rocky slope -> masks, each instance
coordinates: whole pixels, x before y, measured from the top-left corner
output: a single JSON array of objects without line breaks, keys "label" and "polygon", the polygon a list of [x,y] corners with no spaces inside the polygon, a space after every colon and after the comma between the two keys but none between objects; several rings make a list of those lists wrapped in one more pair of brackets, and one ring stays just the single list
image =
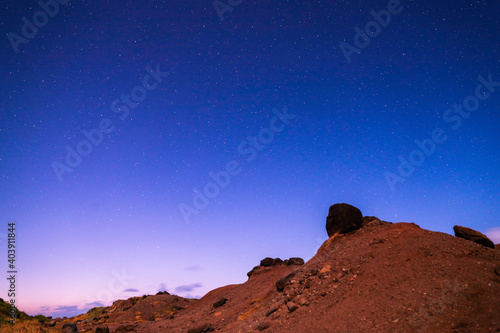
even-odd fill
[{"label": "rocky slope", "polygon": [[[373,217],[364,217],[361,224],[358,218],[354,232],[349,224],[349,214],[336,214],[345,220],[337,225],[347,225],[345,229],[336,227],[332,235],[320,248],[315,256],[304,265],[297,257],[284,261],[268,258],[250,272],[248,281],[242,284],[225,286],[212,291],[199,300],[188,300],[168,294],[150,296],[115,302],[112,307],[95,309],[84,315],[56,323],[60,329],[69,321],[76,323],[80,332],[118,332],[122,331],[159,332],[310,332],[500,332],[500,253],[498,246],[488,247],[467,239],[422,229],[413,223],[387,223]],[[332,219],[335,214],[329,214],[328,225],[336,225]],[[67,326],[66,331],[73,330]]]}]

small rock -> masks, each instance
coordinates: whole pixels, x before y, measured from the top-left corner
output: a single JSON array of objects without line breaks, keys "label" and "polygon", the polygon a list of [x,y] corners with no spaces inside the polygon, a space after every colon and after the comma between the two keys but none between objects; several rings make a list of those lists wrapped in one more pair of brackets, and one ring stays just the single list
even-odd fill
[{"label": "small rock", "polygon": [[255,266],[252,270],[247,273],[247,276],[250,277],[255,271],[261,267],[262,266]]},{"label": "small rock", "polygon": [[257,330],[262,331],[270,327],[271,325],[272,324],[268,321],[263,321],[265,322],[261,322],[256,328]]},{"label": "small rock", "polygon": [[95,333],[108,333],[110,332],[108,327],[106,326],[98,326],[95,331]]},{"label": "small rock", "polygon": [[275,312],[279,309],[280,305],[278,302],[274,302],[276,303],[273,303],[269,310],[266,314],[267,317],[271,315],[271,314]]},{"label": "small rock", "polygon": [[288,302],[287,305],[288,310],[291,312],[295,311],[298,307],[297,304],[296,304],[293,302]]},{"label": "small rock", "polygon": [[375,225],[382,224],[381,220],[379,218],[372,216],[364,216],[363,219],[363,224],[366,225],[370,224],[371,225]]},{"label": "small rock", "polygon": [[275,258],[274,260],[273,258],[273,262],[272,265],[275,266],[281,265],[283,262],[284,261],[279,258]]},{"label": "small rock", "polygon": [[267,258],[262,259],[260,263],[260,266],[267,267],[269,267],[273,265],[274,259],[269,257],[265,257]]},{"label": "small rock", "polygon": [[78,332],[78,329],[76,323],[68,323],[64,324],[62,329],[62,333],[74,333]]},{"label": "small rock", "polygon": [[202,325],[192,329],[188,330],[188,333],[203,333],[210,332],[214,331],[214,328],[209,324],[204,324]]},{"label": "small rock", "polygon": [[302,265],[304,264],[304,260],[301,258],[297,257],[293,257],[289,259],[288,262],[289,265]]},{"label": "small rock", "polygon": [[300,306],[309,305],[309,302],[306,298],[302,297],[301,297],[298,302],[298,303]]},{"label": "small rock", "polygon": [[325,265],[320,271],[319,274],[323,275],[331,271],[331,265],[327,265],[329,264]]},{"label": "small rock", "polygon": [[287,282],[289,282],[291,278],[295,276],[296,273],[294,271],[283,278],[277,281],[275,285],[277,289],[278,292],[282,292],[285,288]]},{"label": "small rock", "polygon": [[468,228],[456,225],[453,227],[455,234],[455,236],[469,240],[486,247],[495,248],[494,244],[488,237],[481,233],[475,230]]},{"label": "small rock", "polygon": [[220,298],[217,302],[216,301],[213,305],[214,308],[217,308],[222,306],[226,303],[228,299],[224,297]]},{"label": "small rock", "polygon": [[285,288],[286,282],[284,279],[281,279],[277,281],[275,285],[277,289],[278,292],[283,292],[284,288]]}]

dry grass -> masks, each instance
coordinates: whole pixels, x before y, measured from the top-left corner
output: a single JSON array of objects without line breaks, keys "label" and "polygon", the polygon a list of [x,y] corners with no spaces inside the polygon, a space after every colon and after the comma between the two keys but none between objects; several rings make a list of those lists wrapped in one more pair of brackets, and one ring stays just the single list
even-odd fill
[{"label": "dry grass", "polygon": [[41,332],[50,333],[55,333],[59,331],[54,328],[45,327],[36,320],[24,320],[16,322],[14,325],[8,324],[1,324],[0,331],[3,333],[37,333]]}]

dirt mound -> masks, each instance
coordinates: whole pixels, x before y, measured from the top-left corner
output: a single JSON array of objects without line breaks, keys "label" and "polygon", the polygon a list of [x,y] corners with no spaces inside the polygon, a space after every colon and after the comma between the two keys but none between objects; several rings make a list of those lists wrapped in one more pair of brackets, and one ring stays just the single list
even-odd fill
[{"label": "dirt mound", "polygon": [[145,295],[141,297],[133,297],[126,300],[118,300],[108,307],[97,307],[90,310],[86,313],[78,316],[60,321],[56,324],[56,328],[61,329],[65,324],[72,323],[76,324],[79,332],[94,332],[99,328],[109,328],[110,332],[129,331],[136,331],[139,323],[174,318],[175,314],[199,300],[189,299],[166,293],[159,293],[156,295]]},{"label": "dirt mound", "polygon": [[[351,233],[330,238],[321,247],[315,257],[302,266],[283,266],[261,267],[244,284],[227,286],[214,290],[188,308],[178,313],[174,318],[138,324],[137,330],[143,332],[208,332],[212,330],[219,332],[366,332],[497,332],[500,328],[500,298],[500,251],[443,233],[427,231],[411,223],[390,223],[378,221]],[[225,299],[223,306],[212,306],[221,299]],[[277,281],[283,289],[277,288]]]},{"label": "dirt mound", "polygon": [[324,242],[314,257],[303,265],[291,265],[277,264],[254,269],[247,282],[215,289],[199,300],[190,300],[167,294],[117,301],[110,308],[99,308],[68,321],[77,322],[80,331],[94,332],[98,326],[108,326],[111,332],[127,331],[148,332],[296,332],[500,332],[500,251],[467,240],[442,233],[425,230],[412,223],[390,223],[367,217],[361,229],[331,238]]}]

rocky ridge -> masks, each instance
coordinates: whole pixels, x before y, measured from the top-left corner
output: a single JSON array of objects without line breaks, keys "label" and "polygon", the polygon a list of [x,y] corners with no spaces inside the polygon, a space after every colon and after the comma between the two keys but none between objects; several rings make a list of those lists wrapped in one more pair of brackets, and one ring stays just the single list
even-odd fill
[{"label": "rocky ridge", "polygon": [[451,332],[500,332],[500,251],[483,235],[471,229],[458,226],[454,227],[456,236],[422,229],[414,223],[390,223],[371,216],[362,216],[360,210],[345,203],[330,207],[326,225],[327,233],[332,236],[322,244],[313,258],[306,262],[299,258],[284,260],[277,258],[265,258],[248,273],[249,280],[242,284],[225,286],[211,291],[199,300],[187,300],[167,293],[117,301],[111,307],[94,309],[84,315],[57,322],[56,328],[70,332],[76,324],[78,332],[182,332],[186,333],[215,332]]}]

